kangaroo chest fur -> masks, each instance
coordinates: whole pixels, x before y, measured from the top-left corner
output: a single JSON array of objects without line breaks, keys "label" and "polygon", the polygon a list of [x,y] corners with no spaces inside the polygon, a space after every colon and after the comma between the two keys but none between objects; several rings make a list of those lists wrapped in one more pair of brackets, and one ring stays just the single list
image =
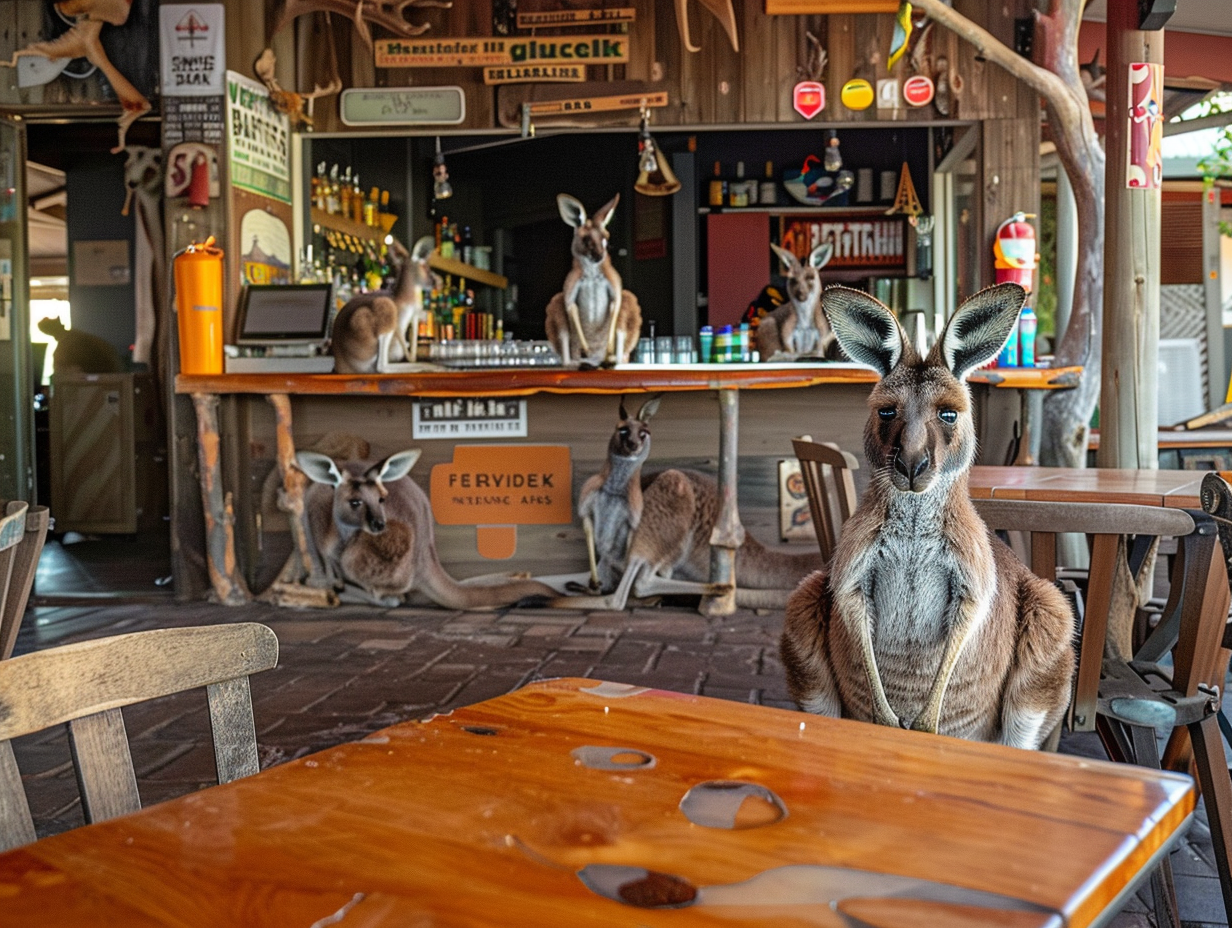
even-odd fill
[{"label": "kangaroo chest fur", "polygon": [[631,459],[613,458],[611,471],[602,485],[582,501],[579,512],[583,516],[590,516],[593,524],[596,555],[609,567],[623,570],[626,564],[630,536],[636,525],[636,518],[628,499],[629,480],[636,479],[635,473],[642,461]]},{"label": "kangaroo chest fur", "polygon": [[814,323],[814,312],[815,304],[803,304],[793,303],[795,314],[795,326],[789,338],[789,343],[783,347],[799,355],[816,352],[821,334]]},{"label": "kangaroo chest fur", "polygon": [[601,330],[608,317],[609,307],[613,296],[609,282],[602,272],[602,263],[581,259],[582,275],[577,287],[574,299],[578,307],[579,318],[584,329],[589,336],[591,329]]}]

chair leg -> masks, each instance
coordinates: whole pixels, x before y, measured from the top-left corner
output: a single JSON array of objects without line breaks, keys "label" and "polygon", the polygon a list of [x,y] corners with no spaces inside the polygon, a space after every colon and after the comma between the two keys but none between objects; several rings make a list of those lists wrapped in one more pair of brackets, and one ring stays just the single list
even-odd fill
[{"label": "chair leg", "polygon": [[[1165,856],[1150,877],[1157,928],[1180,928],[1179,912],[1170,858]],[[1142,726],[1128,726],[1132,743],[1133,763],[1155,770],[1160,769],[1160,761],[1154,729]]]},{"label": "chair leg", "polygon": [[1232,871],[1229,866],[1232,859],[1232,779],[1230,779],[1219,726],[1215,715],[1211,715],[1188,726],[1194,751],[1197,773],[1207,812],[1226,915],[1232,922]]}]

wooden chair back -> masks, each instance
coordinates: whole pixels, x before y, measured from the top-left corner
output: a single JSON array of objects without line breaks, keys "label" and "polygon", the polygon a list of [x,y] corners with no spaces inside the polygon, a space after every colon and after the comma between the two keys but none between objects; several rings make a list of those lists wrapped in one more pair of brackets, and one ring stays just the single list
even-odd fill
[{"label": "wooden chair back", "polygon": [[995,499],[971,501],[990,529],[1030,533],[1031,544],[1030,569],[1038,576],[1052,583],[1057,579],[1057,533],[1078,533],[1087,535],[1091,554],[1077,672],[1069,719],[1071,730],[1094,730],[1102,660],[1110,621],[1115,607],[1113,585],[1118,568],[1119,542],[1123,535],[1185,537],[1195,530],[1194,520],[1185,510],[1151,506],[1076,502],[1068,503]]},{"label": "wooden chair back", "polygon": [[858,460],[853,455],[840,449],[836,444],[815,442],[806,435],[792,440],[794,451],[800,463],[818,543],[823,558],[832,558],[843,525],[857,506],[853,474],[859,467]]},{"label": "wooden chair back", "polygon": [[[42,551],[50,523],[49,510],[44,506],[27,506],[25,502],[13,501],[7,504],[5,517],[0,523],[0,660],[11,656],[17,635],[34,582],[38,561]],[[3,546],[7,532],[10,544]]]},{"label": "wooden chair back", "polygon": [[219,782],[224,783],[259,771],[248,675],[277,665],[278,643],[271,629],[256,623],[237,624],[144,631],[67,645],[0,661],[0,851],[33,841],[37,837],[10,742],[13,738],[68,722],[70,743],[87,822],[99,821],[141,809],[122,713],[123,706],[202,686],[206,686]]}]

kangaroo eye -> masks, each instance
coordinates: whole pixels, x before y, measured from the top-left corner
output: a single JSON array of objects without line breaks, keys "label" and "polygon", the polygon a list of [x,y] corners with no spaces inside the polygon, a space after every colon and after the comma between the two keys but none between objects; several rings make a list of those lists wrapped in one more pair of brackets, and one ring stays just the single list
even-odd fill
[{"label": "kangaroo eye", "polygon": [[356,510],[360,509],[362,505],[362,501],[358,499],[353,499],[349,501],[351,508]]},{"label": "kangaroo eye", "polygon": [[878,410],[879,417],[883,420],[890,420],[895,418],[897,414],[896,407],[885,407]]},{"label": "kangaroo eye", "polygon": [[619,428],[619,433],[621,436],[628,437],[630,434],[630,428],[626,426]]},{"label": "kangaroo eye", "polygon": [[956,410],[947,408],[939,411],[938,416],[944,422],[948,424],[953,424],[957,421],[958,415]]}]

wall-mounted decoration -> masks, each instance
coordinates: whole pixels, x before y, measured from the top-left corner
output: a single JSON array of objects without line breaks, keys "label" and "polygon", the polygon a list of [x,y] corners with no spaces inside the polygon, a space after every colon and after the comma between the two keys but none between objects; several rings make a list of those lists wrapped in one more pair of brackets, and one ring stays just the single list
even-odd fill
[{"label": "wall-mounted decoration", "polygon": [[[220,185],[218,155],[214,146],[193,142],[185,142],[172,147],[167,154],[164,190],[166,198],[190,196],[190,189],[196,186],[193,196],[198,202],[189,203],[194,206],[206,206],[209,198],[217,198],[220,194]],[[203,192],[206,203],[200,202]]]},{"label": "wall-mounted decoration", "polygon": [[466,114],[465,95],[461,87],[455,86],[388,88],[352,88],[343,91],[340,97],[340,117],[344,125],[385,126],[414,125],[455,125],[463,122]]},{"label": "wall-mounted decoration", "polygon": [[895,111],[899,109],[901,101],[898,80],[893,78],[878,80],[876,86],[876,98],[878,111]]},{"label": "wall-mounted decoration", "polygon": [[485,38],[456,37],[429,39],[394,39],[380,40],[375,43],[375,66],[385,68],[448,67],[493,67],[506,65],[577,66],[627,63],[629,59],[629,39],[626,34],[533,37]]},{"label": "wall-mounted decoration", "polygon": [[[796,202],[810,206],[820,206],[828,203],[833,206],[846,205],[845,196],[855,183],[855,175],[849,170],[827,170],[822,159],[810,153],[799,169],[785,171],[783,177],[784,187]],[[841,158],[838,162],[841,169]]]},{"label": "wall-mounted decoration", "polygon": [[669,101],[667,92],[657,92],[646,94],[637,94],[611,95],[534,102],[526,104],[531,117],[613,111],[625,109],[652,108],[666,107]]},{"label": "wall-mounted decoration", "polygon": [[827,269],[865,270],[876,273],[906,270],[906,221],[904,217],[827,216],[789,215],[780,217],[779,245],[802,261],[820,245],[830,244],[833,250]]},{"label": "wall-mounted decoration", "polygon": [[874,89],[867,79],[857,78],[847,81],[843,86],[841,92],[841,102],[849,109],[857,111],[867,109],[874,101]]},{"label": "wall-mounted decoration", "polygon": [[903,87],[903,97],[909,106],[916,107],[925,106],[933,100],[935,91],[933,81],[925,75],[914,75],[905,81]]},{"label": "wall-mounted decoration", "polygon": [[160,30],[161,90],[164,96],[222,96],[224,92],[225,50],[225,7],[219,3],[198,4],[167,4],[159,8]]},{"label": "wall-mounted decoration", "polygon": [[401,0],[397,2],[365,0],[277,0],[273,6],[277,22],[271,35],[276,34],[297,17],[316,12],[335,13],[353,22],[360,38],[370,49],[373,44],[370,26],[377,25],[397,36],[410,37],[420,35],[431,28],[431,23],[413,23],[405,17],[418,8],[429,7],[448,9],[452,7],[452,0]]},{"label": "wall-mounted decoration", "polygon": [[254,72],[269,91],[271,101],[276,109],[287,116],[293,130],[303,126],[311,127],[313,123],[308,111],[312,101],[323,96],[337,94],[342,88],[342,80],[335,72],[326,86],[316,86],[313,91],[304,93],[289,91],[282,87],[275,74],[276,58],[271,48],[265,48],[254,64]]},{"label": "wall-mounted decoration", "polygon": [[[736,22],[732,0],[699,0],[700,4],[717,18],[728,35],[733,51],[739,52],[739,45]],[[688,52],[698,52],[701,46],[695,46],[691,41],[688,19],[687,0],[675,0],[675,8],[678,28],[683,44]]]},{"label": "wall-mounted decoration", "polygon": [[899,9],[899,0],[764,0],[764,7],[767,15],[811,15],[893,13]]},{"label": "wall-mounted decoration", "polygon": [[908,164],[904,161],[902,167],[897,191],[893,205],[886,211],[887,215],[902,213],[912,217],[920,215],[923,211],[920,201],[912,180]]},{"label": "wall-mounted decoration", "polygon": [[286,203],[291,203],[289,131],[288,118],[274,106],[267,88],[243,75],[227,71],[227,105],[228,151],[232,186]]},{"label": "wall-mounted decoration", "polygon": [[890,50],[886,65],[887,71],[891,70],[897,62],[907,51],[914,27],[912,20],[912,4],[906,0],[902,0],[896,13],[890,46]]},{"label": "wall-mounted decoration", "polygon": [[72,267],[73,281],[76,286],[123,286],[131,283],[131,274],[129,242],[125,240],[75,240],[72,244]]},{"label": "wall-mounted decoration", "polygon": [[1128,162],[1127,187],[1139,189],[1158,189],[1162,182],[1163,77],[1163,65],[1156,63],[1130,63],[1129,68],[1129,117],[1127,155]]},{"label": "wall-mounted decoration", "polygon": [[291,284],[291,237],[286,224],[279,218],[261,209],[253,209],[244,214],[240,227],[240,239],[243,249],[241,256],[241,273],[244,284]]},{"label": "wall-mounted decoration", "polygon": [[501,85],[519,83],[583,83],[586,79],[586,65],[580,64],[548,65],[537,64],[533,65],[509,65],[484,68],[483,77],[485,85]]},{"label": "wall-mounted decoration", "polygon": [[632,7],[620,8],[588,8],[530,12],[526,11],[518,11],[516,15],[516,24],[519,29],[526,29],[600,25],[622,23],[633,23],[636,19],[636,9]]},{"label": "wall-mounted decoration", "polygon": [[805,120],[810,120],[824,109],[825,103],[825,86],[816,81],[801,81],[794,86],[793,93],[793,107]]}]

